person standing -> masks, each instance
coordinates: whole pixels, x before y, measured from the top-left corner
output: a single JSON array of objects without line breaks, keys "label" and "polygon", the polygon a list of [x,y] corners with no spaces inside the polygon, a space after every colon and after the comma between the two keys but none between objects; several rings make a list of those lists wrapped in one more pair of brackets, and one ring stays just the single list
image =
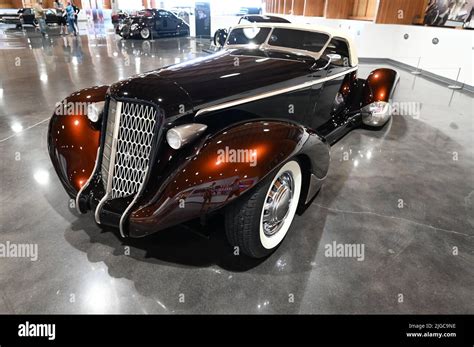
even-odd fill
[{"label": "person standing", "polygon": [[77,30],[79,30],[78,23],[78,15],[80,11],[80,8],[75,5],[73,1],[72,4],[74,10],[75,16],[75,22]]},{"label": "person standing", "polygon": [[66,12],[68,26],[69,28],[69,32],[73,32],[76,37],[77,35],[77,31],[75,21],[75,12],[71,2],[68,2],[68,4],[65,10]]},{"label": "person standing", "polygon": [[42,6],[42,0],[38,0],[33,6],[34,15],[37,22],[38,22],[40,31],[43,36],[47,36],[46,29],[45,12]]},{"label": "person standing", "polygon": [[59,1],[55,1],[54,4],[56,11],[58,18],[59,16],[58,23],[60,26],[60,35],[67,34],[67,24],[66,15],[63,4]]}]

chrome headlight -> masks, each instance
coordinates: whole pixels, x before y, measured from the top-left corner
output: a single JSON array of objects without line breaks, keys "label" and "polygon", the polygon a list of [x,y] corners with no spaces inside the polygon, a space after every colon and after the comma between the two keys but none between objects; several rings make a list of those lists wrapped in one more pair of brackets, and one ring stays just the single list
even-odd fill
[{"label": "chrome headlight", "polygon": [[188,124],[175,127],[167,131],[166,137],[167,141],[171,148],[178,149],[190,142],[201,135],[207,128],[205,124],[191,123],[193,124]]},{"label": "chrome headlight", "polygon": [[103,111],[105,103],[103,100],[102,102],[98,102],[94,103],[88,105],[87,109],[87,113],[88,119],[92,122],[96,122],[99,120],[100,116]]},{"label": "chrome headlight", "polygon": [[133,24],[132,24],[130,28],[132,32],[133,31],[134,31],[138,29],[138,25],[139,24],[135,23]]}]

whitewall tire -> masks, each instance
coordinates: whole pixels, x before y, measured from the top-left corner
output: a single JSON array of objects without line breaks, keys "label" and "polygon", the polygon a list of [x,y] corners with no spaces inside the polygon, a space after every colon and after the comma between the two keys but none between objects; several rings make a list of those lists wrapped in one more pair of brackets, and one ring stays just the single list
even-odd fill
[{"label": "whitewall tire", "polygon": [[[267,249],[272,249],[279,245],[288,232],[296,212],[301,191],[302,175],[300,165],[295,161],[289,161],[278,171],[268,189],[265,202],[261,212],[259,233],[262,246]],[[271,196],[275,194],[276,189],[276,193],[281,192],[278,196],[279,200],[283,203],[281,211],[274,211],[276,221],[276,225],[272,225],[275,229],[268,228],[269,223],[265,221],[266,215],[272,213],[265,209],[268,200],[272,199],[274,201]],[[279,183],[280,190],[276,187]],[[292,182],[283,183],[289,180]],[[275,205],[271,205],[270,209]]]},{"label": "whitewall tire", "polygon": [[226,209],[226,234],[231,246],[237,246],[241,252],[251,257],[258,258],[265,257],[274,251],[281,243],[287,234],[296,213],[301,193],[302,181],[302,174],[301,167],[297,160],[292,159],[285,163],[271,175],[261,182],[250,192],[240,197]]},{"label": "whitewall tire", "polygon": [[150,29],[146,27],[141,29],[140,34],[141,38],[147,40],[145,39],[149,39],[151,35]]}]

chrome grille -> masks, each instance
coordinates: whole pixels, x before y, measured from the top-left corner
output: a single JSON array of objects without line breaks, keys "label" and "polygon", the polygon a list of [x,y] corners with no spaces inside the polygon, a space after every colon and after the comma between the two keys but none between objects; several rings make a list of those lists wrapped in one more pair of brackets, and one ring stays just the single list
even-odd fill
[{"label": "chrome grille", "polygon": [[144,181],[148,167],[157,116],[157,109],[151,106],[136,103],[122,102],[116,102],[112,100],[109,104],[109,111],[105,139],[102,163],[102,177],[104,185],[106,188],[107,199],[112,199],[134,195],[139,191],[140,187]]},{"label": "chrome grille", "polygon": [[104,187],[107,187],[109,172],[110,161],[112,149],[114,127],[116,118],[117,102],[114,100],[110,100],[109,104],[109,108],[107,122],[105,131],[106,131],[104,143],[104,148],[102,156],[102,161],[101,170]]}]

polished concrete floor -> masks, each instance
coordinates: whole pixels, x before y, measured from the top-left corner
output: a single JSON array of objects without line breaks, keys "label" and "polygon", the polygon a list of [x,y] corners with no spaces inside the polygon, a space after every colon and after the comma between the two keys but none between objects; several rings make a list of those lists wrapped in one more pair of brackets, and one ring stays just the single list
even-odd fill
[{"label": "polished concrete floor", "polygon": [[[186,38],[167,38],[149,42],[122,42],[105,27],[82,28],[80,38],[58,36],[55,28],[45,40],[32,30],[21,32],[0,25],[0,242],[38,244],[38,261],[22,258],[0,258],[0,313],[370,313],[474,313],[474,158],[473,97],[402,71],[395,102],[421,102],[421,116],[397,116],[379,132],[361,128],[350,133],[333,147],[330,172],[322,190],[305,214],[296,218],[282,246],[266,260],[255,261],[235,256],[225,240],[220,217],[213,219],[205,229],[192,224],[176,227],[139,240],[121,240],[116,231],[98,228],[91,215],[80,216],[72,209],[50,163],[46,146],[48,120],[56,102],[75,90],[93,85],[110,83],[133,74],[204,55],[202,42]],[[326,245],[334,243],[364,244],[365,259],[325,257]],[[365,77],[374,66],[361,64],[360,75]]]}]

